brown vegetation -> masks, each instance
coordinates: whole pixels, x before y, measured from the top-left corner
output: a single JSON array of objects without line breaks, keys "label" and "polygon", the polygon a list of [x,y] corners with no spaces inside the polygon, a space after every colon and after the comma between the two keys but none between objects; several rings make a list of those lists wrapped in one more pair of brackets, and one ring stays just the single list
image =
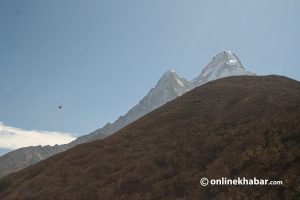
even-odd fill
[{"label": "brown vegetation", "polygon": [[[7,176],[0,181],[0,199],[91,199],[122,199],[126,200],[131,199],[141,200],[146,199],[245,199],[300,199],[300,82],[280,76],[250,77],[244,76],[227,78],[211,82],[195,89],[145,116],[114,134],[106,139],[80,145],[67,151],[54,156],[14,174]],[[270,180],[283,180],[284,186],[200,186],[199,181],[201,177],[216,178],[226,177],[233,178],[238,176],[252,178],[266,178]]]}]

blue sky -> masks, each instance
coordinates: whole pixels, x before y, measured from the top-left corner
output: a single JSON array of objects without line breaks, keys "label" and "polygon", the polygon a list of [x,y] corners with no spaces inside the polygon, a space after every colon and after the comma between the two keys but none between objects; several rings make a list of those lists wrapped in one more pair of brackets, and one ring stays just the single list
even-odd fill
[{"label": "blue sky", "polygon": [[[0,0],[0,122],[20,129],[70,132],[77,135],[86,134],[124,114],[142,98],[155,84],[161,75],[168,69],[174,69],[179,75],[189,79],[194,78],[212,58],[216,54],[225,49],[234,51],[248,70],[261,74],[280,74],[300,80],[300,68],[299,64],[300,54],[300,1],[294,0],[222,0],[121,0],[99,1],[93,0],[25,0]],[[59,104],[64,105],[62,110],[56,109]]]}]

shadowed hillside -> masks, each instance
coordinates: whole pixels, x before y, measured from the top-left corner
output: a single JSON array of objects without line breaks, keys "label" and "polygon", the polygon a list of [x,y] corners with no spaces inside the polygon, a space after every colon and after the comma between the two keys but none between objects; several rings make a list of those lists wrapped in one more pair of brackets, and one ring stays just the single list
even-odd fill
[{"label": "shadowed hillside", "polygon": [[256,74],[246,70],[237,56],[232,51],[223,51],[213,57],[213,58],[197,77],[190,81],[180,77],[175,71],[170,70],[164,73],[157,83],[139,103],[129,110],[124,116],[120,116],[117,120],[112,123],[108,123],[104,126],[86,135],[80,136],[75,140],[67,144],[52,146],[34,146],[18,149],[10,152],[5,155],[0,157],[0,178],[10,173],[18,171],[38,162],[59,153],[71,148],[79,144],[85,143],[104,138],[116,132],[131,123],[148,113],[196,87],[204,84],[210,81],[229,76],[246,75],[254,75]]},{"label": "shadowed hillside", "polygon": [[[119,199],[134,199],[138,200],[147,199],[230,199],[277,199],[300,199],[300,83],[294,80],[277,76],[255,77],[242,76],[226,78],[211,82],[196,88],[162,107],[150,113],[105,139],[80,145],[6,177],[0,180],[0,199]],[[198,182],[202,177],[215,178],[227,177],[234,178],[238,176],[252,178],[266,178],[270,180],[283,180],[283,186],[213,186],[202,187]]]}]

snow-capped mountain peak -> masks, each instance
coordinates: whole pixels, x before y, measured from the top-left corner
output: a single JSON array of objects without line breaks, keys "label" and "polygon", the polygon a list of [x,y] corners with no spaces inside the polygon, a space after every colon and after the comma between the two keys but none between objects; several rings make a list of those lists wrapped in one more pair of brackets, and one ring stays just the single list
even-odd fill
[{"label": "snow-capped mountain peak", "polygon": [[192,81],[195,86],[198,86],[210,81],[225,77],[231,76],[246,75],[254,75],[256,74],[246,71],[238,57],[231,51],[227,50],[228,51],[223,51],[213,57],[213,58],[209,63],[202,71],[200,75],[198,76]]},{"label": "snow-capped mountain peak", "polygon": [[[171,70],[164,73],[157,83],[155,87],[151,89],[145,97],[141,100],[123,116],[120,116],[115,122],[106,124],[105,126],[87,135],[82,136],[70,143],[63,145],[57,145],[52,147],[48,146],[42,147],[40,146],[23,148],[9,153],[9,155],[0,157],[0,177],[14,171],[20,170],[21,169],[46,158],[50,156],[66,150],[78,144],[104,138],[112,134],[148,113],[192,89],[198,86],[219,78],[230,76],[243,75],[256,75],[253,73],[246,71],[239,59],[232,51],[223,51],[212,58],[211,61],[196,78],[191,81],[187,81],[186,79],[179,77],[175,71]],[[23,162],[19,161],[20,156],[27,159]],[[8,168],[7,166],[12,166]]]},{"label": "snow-capped mountain peak", "polygon": [[188,88],[190,84],[186,79],[179,77],[177,73],[173,70],[167,70],[159,80],[157,84],[154,89],[159,90],[164,90],[168,91],[172,90],[173,91],[178,95],[180,95],[186,92],[186,88]]},{"label": "snow-capped mountain peak", "polygon": [[238,58],[232,51],[226,50],[221,52],[215,56],[214,56],[212,60],[209,64],[209,65],[213,67],[220,68],[223,66],[221,65],[228,64],[234,66],[238,68],[240,68],[244,69],[243,65],[242,64]]}]

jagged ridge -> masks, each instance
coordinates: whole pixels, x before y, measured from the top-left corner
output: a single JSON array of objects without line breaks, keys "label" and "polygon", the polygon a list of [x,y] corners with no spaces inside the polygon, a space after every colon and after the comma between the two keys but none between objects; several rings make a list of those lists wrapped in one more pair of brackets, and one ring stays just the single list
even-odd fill
[{"label": "jagged ridge", "polygon": [[51,147],[27,147],[10,152],[0,158],[0,177],[12,172],[17,171],[37,162],[44,159],[73,147],[78,144],[104,138],[112,134],[146,114],[170,101],[174,100],[177,97],[196,87],[216,79],[229,76],[244,75],[255,75],[253,73],[246,71],[242,64],[236,55],[230,51],[223,51],[216,55],[212,60],[204,69],[201,74],[191,81],[187,81],[187,80],[178,76],[176,72],[171,70],[164,73],[157,83],[139,103],[131,109],[123,116],[119,117],[113,124],[109,123],[102,127],[87,135],[81,136],[74,141],[68,144]]}]

